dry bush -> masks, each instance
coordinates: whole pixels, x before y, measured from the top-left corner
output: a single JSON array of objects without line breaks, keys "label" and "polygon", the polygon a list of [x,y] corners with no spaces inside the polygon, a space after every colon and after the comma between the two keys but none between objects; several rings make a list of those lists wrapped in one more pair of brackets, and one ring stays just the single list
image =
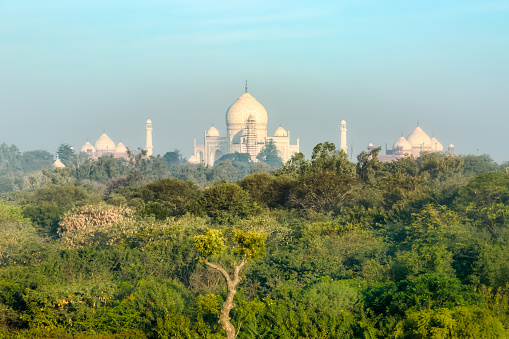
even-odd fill
[{"label": "dry bush", "polygon": [[136,227],[134,218],[132,216],[135,210],[120,206],[94,205],[87,205],[85,206],[76,208],[65,214],[60,223],[58,232],[62,242],[66,247],[71,248],[88,245],[99,244],[111,245],[126,237],[136,233]]}]

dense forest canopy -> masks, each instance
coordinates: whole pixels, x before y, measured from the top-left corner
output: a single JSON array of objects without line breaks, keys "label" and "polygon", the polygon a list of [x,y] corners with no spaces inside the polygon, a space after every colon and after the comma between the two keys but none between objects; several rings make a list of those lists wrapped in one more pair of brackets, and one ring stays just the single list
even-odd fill
[{"label": "dense forest canopy", "polygon": [[390,338],[509,338],[509,164],[497,164],[487,155],[450,156],[430,152],[416,159],[409,156],[387,164],[377,160],[379,149],[359,154],[354,164],[331,143],[325,142],[316,146],[309,160],[299,153],[282,166],[268,147],[257,163],[246,161],[242,155],[219,160],[214,167],[188,165],[177,150],[148,160],[141,151],[124,160],[105,156],[94,162],[62,145],[59,155],[68,167],[50,170],[53,157],[46,151],[21,152],[14,146],[0,145],[0,338],[224,338]]}]

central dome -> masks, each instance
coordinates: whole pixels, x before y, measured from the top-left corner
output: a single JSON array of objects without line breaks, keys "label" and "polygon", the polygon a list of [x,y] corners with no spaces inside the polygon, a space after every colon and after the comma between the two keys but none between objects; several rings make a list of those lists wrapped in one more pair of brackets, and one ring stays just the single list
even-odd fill
[{"label": "central dome", "polygon": [[407,137],[407,141],[413,146],[411,147],[420,147],[422,146],[427,147],[431,147],[431,139],[418,125],[413,132]]},{"label": "central dome", "polygon": [[266,126],[268,119],[267,111],[265,109],[256,99],[247,92],[246,92],[231,105],[228,109],[226,113],[226,122],[227,126],[234,124],[246,125],[248,119],[251,115],[255,121],[257,125],[264,125]]},{"label": "central dome", "polygon": [[104,132],[95,143],[95,149],[100,152],[114,152],[116,147],[115,143],[114,143]]}]

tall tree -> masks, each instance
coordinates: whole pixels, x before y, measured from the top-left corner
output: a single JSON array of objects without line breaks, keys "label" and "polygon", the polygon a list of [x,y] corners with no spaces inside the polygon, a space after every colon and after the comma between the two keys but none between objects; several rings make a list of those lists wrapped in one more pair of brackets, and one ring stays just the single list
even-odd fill
[{"label": "tall tree", "polygon": [[271,166],[272,167],[279,168],[283,166],[283,163],[277,152],[277,149],[275,143],[272,139],[269,139],[256,157],[259,161],[264,162]]},{"label": "tall tree", "polygon": [[311,170],[316,173],[332,172],[338,174],[355,175],[355,165],[349,161],[345,151],[338,151],[334,143],[324,142],[316,145],[313,150],[311,158]]},{"label": "tall tree", "polygon": [[181,163],[185,161],[180,151],[181,150],[176,149],[175,150],[170,152],[166,152],[163,156],[163,159],[169,167],[170,166],[175,165]]},{"label": "tall tree", "polygon": [[208,229],[205,234],[194,236],[194,245],[201,252],[200,260],[209,267],[218,271],[223,276],[226,281],[227,287],[227,296],[219,315],[219,322],[226,333],[228,339],[236,339],[237,333],[233,325],[230,320],[230,311],[236,306],[233,302],[233,298],[237,292],[235,287],[241,282],[240,272],[243,267],[251,260],[264,254],[267,235],[261,232],[253,230],[246,232],[237,229],[232,231],[231,241],[236,244],[235,248],[242,259],[239,264],[233,263],[233,275],[227,272],[225,268],[219,264],[209,261],[210,257],[219,255],[227,249],[226,240],[220,230]]},{"label": "tall tree", "polygon": [[76,159],[76,156],[73,147],[65,143],[60,145],[57,151],[58,156],[60,160],[67,167],[73,167]]}]

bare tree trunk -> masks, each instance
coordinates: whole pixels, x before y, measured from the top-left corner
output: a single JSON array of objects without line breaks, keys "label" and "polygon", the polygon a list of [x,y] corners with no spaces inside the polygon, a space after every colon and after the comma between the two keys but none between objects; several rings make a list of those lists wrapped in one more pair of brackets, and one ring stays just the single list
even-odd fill
[{"label": "bare tree trunk", "polygon": [[238,284],[241,280],[239,273],[242,267],[247,263],[247,259],[243,258],[242,262],[238,265],[234,267],[234,275],[232,280],[229,274],[220,266],[216,264],[210,262],[205,259],[204,263],[208,266],[217,270],[223,275],[226,280],[227,284],[227,296],[225,301],[222,307],[219,318],[219,322],[222,326],[226,333],[228,339],[236,339],[236,332],[234,327],[230,320],[230,311],[236,306],[233,302],[234,295],[238,292],[235,289]]}]

